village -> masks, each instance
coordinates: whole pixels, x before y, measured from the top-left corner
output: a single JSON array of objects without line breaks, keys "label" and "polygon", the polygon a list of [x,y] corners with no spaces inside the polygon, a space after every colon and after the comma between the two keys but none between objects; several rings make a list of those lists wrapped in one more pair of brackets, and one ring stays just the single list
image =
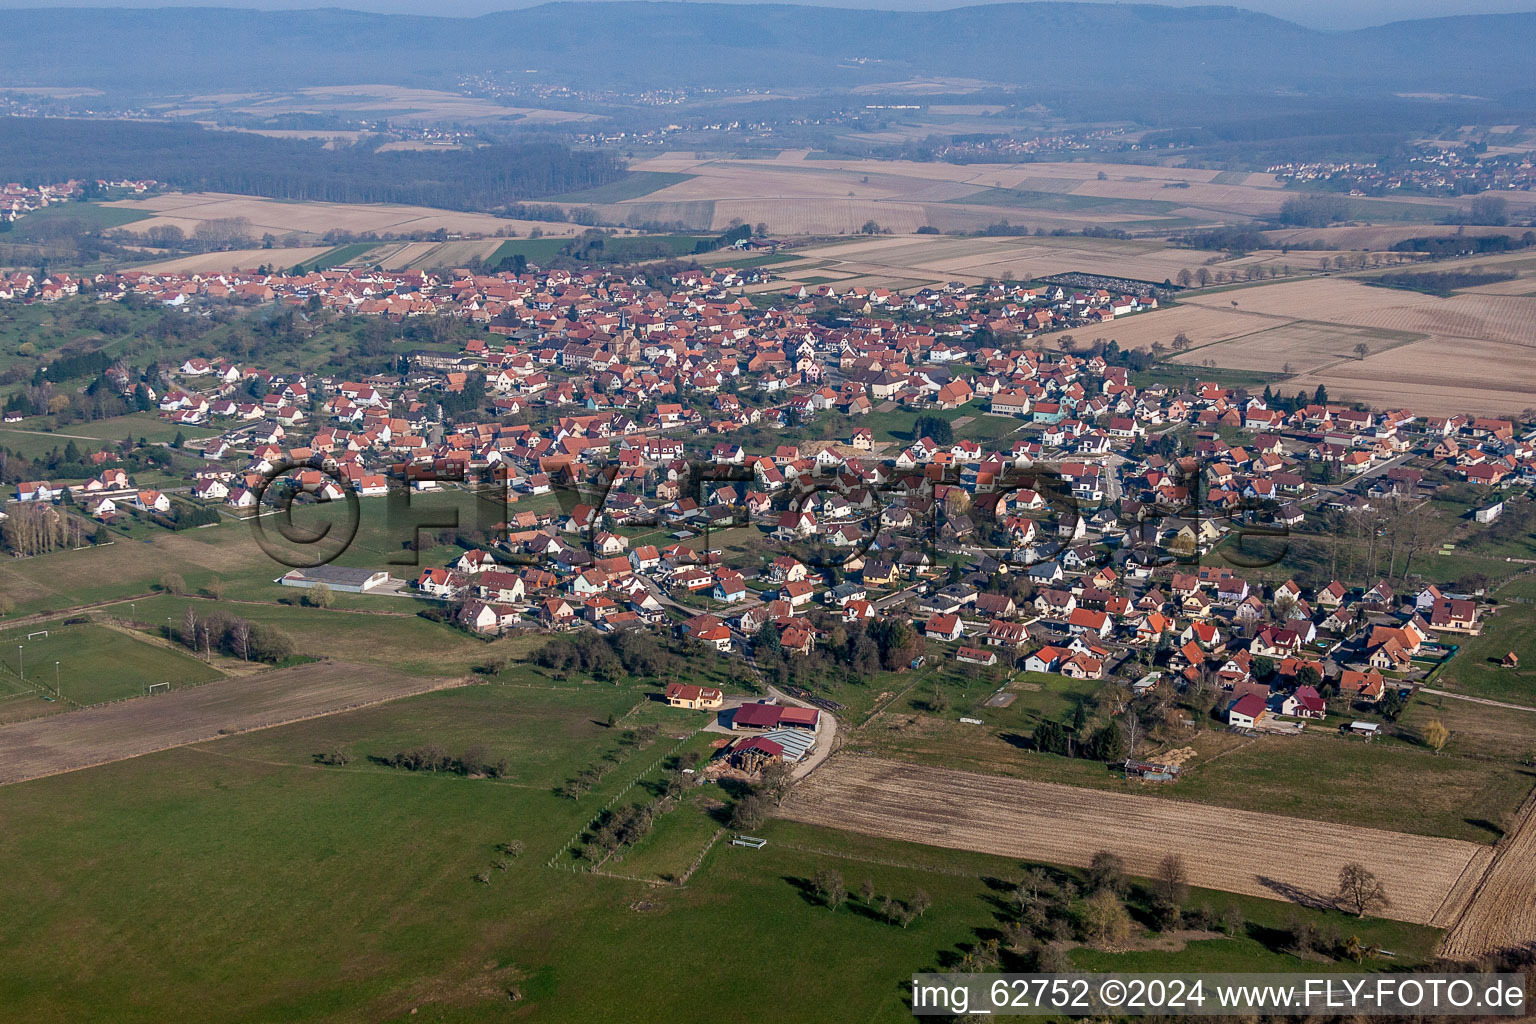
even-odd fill
[{"label": "village", "polygon": [[[485,330],[459,350],[408,353],[399,372],[356,380],[270,373],[208,352],[150,378],[117,365],[105,373],[116,389],[178,427],[217,429],[184,445],[202,467],[176,487],[137,487],[110,446],[82,456],[101,471],[86,481],[33,480],[18,485],[12,515],[82,517],[108,528],[140,519],[168,524],[187,515],[260,516],[279,500],[303,506],[472,487],[505,509],[493,535],[406,580],[368,568],[299,567],[276,578],[283,585],[437,602],[462,628],[487,637],[537,630],[655,630],[750,659],[766,644],[789,657],[809,655],[837,627],[866,634],[903,623],[915,668],[926,658],[1083,680],[1119,680],[1132,691],[1210,689],[1216,717],[1234,730],[1288,733],[1400,702],[1479,628],[1487,605],[1446,578],[1398,589],[1383,579],[1284,575],[1284,549],[1255,564],[1230,553],[1323,528],[1341,543],[1445,484],[1467,485],[1490,497],[1474,518],[1485,526],[1536,482],[1536,443],[1507,420],[1370,411],[1303,394],[1290,398],[1201,382],[1140,384],[1113,342],[1025,344],[1036,335],[1155,309],[1156,295],[1008,282],[895,295],[876,289],[797,289],[764,308],[739,295],[742,271],[682,271],[656,289],[641,274],[445,275],[342,270],[307,274],[117,275],[10,282],[40,302],[145,296],[169,308],[248,300],[389,317],[452,315]],[[850,426],[846,435],[748,450],[754,439],[814,435],[827,416]],[[786,752],[778,738],[754,736],[754,751]],[[908,442],[885,426],[896,415],[912,423]]]}]

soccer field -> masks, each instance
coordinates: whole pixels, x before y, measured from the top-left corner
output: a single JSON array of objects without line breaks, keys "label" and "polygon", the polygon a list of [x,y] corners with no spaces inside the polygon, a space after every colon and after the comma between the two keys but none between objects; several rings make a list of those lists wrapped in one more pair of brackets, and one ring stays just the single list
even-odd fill
[{"label": "soccer field", "polygon": [[46,624],[0,633],[0,679],[23,692],[31,689],[53,697],[57,688],[69,704],[87,705],[143,695],[150,684],[170,683],[172,689],[220,678],[224,674],[190,655],[97,623],[68,624]]}]

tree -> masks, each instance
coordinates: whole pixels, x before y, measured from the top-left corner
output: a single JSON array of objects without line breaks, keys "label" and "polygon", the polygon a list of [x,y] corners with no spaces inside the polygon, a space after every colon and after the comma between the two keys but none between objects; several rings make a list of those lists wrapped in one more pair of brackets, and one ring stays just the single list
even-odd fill
[{"label": "tree", "polygon": [[1117,894],[1123,892],[1127,884],[1124,862],[1118,855],[1106,850],[1099,850],[1093,854],[1090,862],[1088,879],[1091,887],[1096,890],[1107,890]]},{"label": "tree", "polygon": [[322,583],[318,583],[308,589],[304,597],[305,604],[316,608],[325,609],[331,607],[333,600],[333,595],[329,585]]},{"label": "tree", "polygon": [[907,906],[914,918],[920,918],[931,905],[931,899],[925,890],[917,889],[907,902]]},{"label": "tree", "polygon": [[197,612],[188,604],[186,610],[181,617],[181,632],[178,636],[183,644],[197,650]]},{"label": "tree", "polygon": [[174,595],[180,595],[184,593],[186,588],[184,579],[177,573],[165,573],[160,577],[159,586],[162,591]]},{"label": "tree", "polygon": [[1183,288],[1189,288],[1193,281],[1193,276],[1188,267],[1180,270],[1176,278],[1178,285]]},{"label": "tree", "polygon": [[1160,860],[1155,881],[1156,890],[1159,900],[1176,907],[1181,906],[1188,896],[1189,888],[1186,869],[1181,856],[1175,853],[1170,853]]},{"label": "tree", "polygon": [[1061,723],[1047,718],[1036,728],[1032,738],[1034,748],[1042,752],[1064,756],[1068,756],[1068,739],[1064,728]]},{"label": "tree", "polygon": [[229,641],[234,650],[239,653],[243,660],[250,661],[251,625],[247,620],[237,619],[231,625],[229,631]]},{"label": "tree", "polygon": [[1125,738],[1120,729],[1113,721],[1095,731],[1088,739],[1085,752],[1090,759],[1108,762],[1120,760],[1126,756],[1127,747]]},{"label": "tree", "polygon": [[738,830],[752,830],[761,825],[768,812],[767,798],[761,793],[754,790],[740,797],[733,806],[731,818],[731,827]]},{"label": "tree", "polygon": [[1175,335],[1172,341],[1172,349],[1176,352],[1182,352],[1186,351],[1190,348],[1191,342],[1187,334],[1180,332]]},{"label": "tree", "polygon": [[1439,719],[1428,721],[1421,729],[1421,738],[1423,742],[1438,754],[1450,739],[1450,731]]},{"label": "tree", "polygon": [[757,632],[754,637],[754,655],[778,655],[782,653],[781,639],[777,626],[771,621],[767,621]]},{"label": "tree", "polygon": [[1387,907],[1391,905],[1381,882],[1364,865],[1351,861],[1341,868],[1338,893],[1336,899],[1341,906],[1363,917],[1370,911]]},{"label": "tree", "polygon": [[1378,708],[1383,716],[1391,721],[1395,721],[1403,710],[1403,700],[1397,688],[1393,687],[1386,690],[1378,703]]},{"label": "tree", "polygon": [[914,422],[913,431],[913,440],[925,437],[929,438],[941,446],[949,446],[953,441],[953,428],[949,420],[943,417],[931,414],[925,414],[917,417]]},{"label": "tree", "polygon": [[819,869],[813,880],[813,887],[818,899],[832,911],[836,911],[847,899],[848,895],[839,871],[827,869]]},{"label": "tree", "polygon": [[1202,266],[1196,272],[1196,277],[1201,288],[1207,287],[1211,279],[1211,273],[1209,269]]},{"label": "tree", "polygon": [[1133,931],[1132,921],[1121,899],[1113,892],[1107,889],[1096,892],[1084,901],[1079,912],[1079,923],[1086,941],[1098,948],[1108,950],[1119,948],[1128,940]]},{"label": "tree", "polygon": [[1363,360],[1370,354],[1370,348],[1368,344],[1362,342],[1355,345],[1353,350],[1358,360]]}]

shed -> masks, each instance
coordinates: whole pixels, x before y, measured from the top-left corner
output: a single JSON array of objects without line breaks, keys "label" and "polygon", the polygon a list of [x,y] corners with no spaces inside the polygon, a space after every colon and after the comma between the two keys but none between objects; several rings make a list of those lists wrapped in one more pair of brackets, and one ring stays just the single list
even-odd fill
[{"label": "shed", "polygon": [[771,741],[783,749],[781,755],[786,761],[797,762],[804,758],[815,746],[815,735],[799,729],[777,729],[755,738]]},{"label": "shed", "polygon": [[746,771],[758,771],[766,762],[783,758],[785,749],[781,744],[764,736],[756,736],[738,743],[731,751],[730,758],[732,765]]},{"label": "shed", "polygon": [[1380,734],[1381,725],[1377,723],[1357,720],[1350,723],[1347,730],[1352,734],[1364,736],[1368,740],[1373,739]]},{"label": "shed", "polygon": [[817,727],[819,720],[819,710],[812,708],[804,708],[793,706],[787,706],[780,709],[779,725],[783,726],[814,731]]}]

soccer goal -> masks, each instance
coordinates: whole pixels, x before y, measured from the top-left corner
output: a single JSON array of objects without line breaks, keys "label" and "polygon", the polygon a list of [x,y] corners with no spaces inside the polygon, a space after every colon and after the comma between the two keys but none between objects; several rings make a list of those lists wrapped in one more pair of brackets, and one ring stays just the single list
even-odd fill
[{"label": "soccer goal", "polygon": [[172,683],[168,682],[152,683],[147,685],[146,689],[148,695],[152,695],[158,692],[169,692],[172,687]]},{"label": "soccer goal", "polygon": [[29,633],[26,640],[30,641],[38,637],[48,638],[49,634],[48,629],[35,632]]}]

